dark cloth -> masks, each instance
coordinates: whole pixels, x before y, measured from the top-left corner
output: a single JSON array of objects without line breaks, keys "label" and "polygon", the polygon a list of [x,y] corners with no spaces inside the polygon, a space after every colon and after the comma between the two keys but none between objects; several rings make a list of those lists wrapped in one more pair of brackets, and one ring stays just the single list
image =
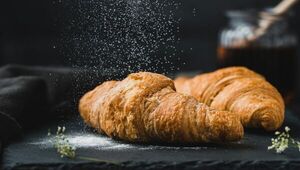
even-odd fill
[{"label": "dark cloth", "polygon": [[100,69],[96,71],[95,70],[64,68],[58,68],[29,67],[14,65],[10,65],[0,68],[0,141],[5,143],[15,138],[22,136],[22,132],[27,129],[40,125],[42,121],[56,117],[61,114],[71,113],[77,110],[77,103],[80,96],[100,83],[110,78],[124,77],[111,72],[103,74]]}]

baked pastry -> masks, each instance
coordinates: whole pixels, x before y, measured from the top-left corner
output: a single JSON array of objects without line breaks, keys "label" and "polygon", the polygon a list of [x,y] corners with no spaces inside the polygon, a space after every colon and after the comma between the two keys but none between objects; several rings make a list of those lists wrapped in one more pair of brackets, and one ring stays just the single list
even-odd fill
[{"label": "baked pastry", "polygon": [[277,129],[283,124],[285,107],[282,97],[278,91],[260,75],[244,67],[230,67],[228,68],[221,69],[211,73],[201,74],[192,78],[179,77],[175,81],[175,85],[178,92],[185,94],[194,96],[198,101],[204,103],[213,108],[220,110],[230,111],[236,114],[240,119],[244,127],[249,127],[262,128],[268,131],[272,131]]},{"label": "baked pastry", "polygon": [[235,141],[240,140],[243,136],[243,129],[242,125],[236,116],[232,113],[225,111],[218,111],[211,109],[204,104],[199,103],[196,99],[190,96],[177,93],[172,80],[160,74],[145,72],[131,74],[122,81],[111,81],[105,82],[83,96],[80,101],[79,106],[79,110],[82,117],[87,124],[110,137],[132,142],[154,142],[177,143],[193,144],[194,143],[220,142]]}]

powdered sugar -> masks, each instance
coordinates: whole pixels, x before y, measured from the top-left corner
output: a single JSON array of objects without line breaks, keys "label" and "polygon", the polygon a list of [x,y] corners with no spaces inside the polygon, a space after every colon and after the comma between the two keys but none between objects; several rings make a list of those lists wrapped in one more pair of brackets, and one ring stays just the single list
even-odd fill
[{"label": "powdered sugar", "polygon": [[176,54],[176,46],[178,39],[175,34],[178,30],[177,21],[174,16],[179,4],[172,0],[108,0],[104,1],[90,0],[78,0],[67,5],[70,9],[70,17],[69,21],[66,25],[65,35],[63,39],[63,53],[71,57],[69,63],[76,67],[82,67],[91,68],[99,71],[99,69],[117,69],[119,74],[144,70],[151,71],[157,71],[167,73],[176,70],[173,60],[180,60]]},{"label": "powdered sugar", "polygon": [[[142,145],[138,144],[124,143],[121,141],[117,141],[105,136],[99,134],[83,133],[73,133],[75,134],[70,134],[66,135],[66,139],[68,140],[70,144],[78,149],[83,148],[91,148],[97,150],[126,150],[130,149],[139,150],[158,150],[163,149],[174,150],[183,149],[200,150],[207,149],[207,147],[200,146],[188,147],[171,146],[151,145]],[[42,138],[34,142],[30,142],[29,144],[33,145],[37,145],[42,148],[52,148],[53,146],[54,136],[52,136],[48,137]]]}]

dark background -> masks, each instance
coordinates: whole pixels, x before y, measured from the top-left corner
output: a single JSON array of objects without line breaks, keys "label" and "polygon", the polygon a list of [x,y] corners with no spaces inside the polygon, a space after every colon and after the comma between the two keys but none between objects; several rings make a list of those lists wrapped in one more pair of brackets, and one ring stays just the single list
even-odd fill
[{"label": "dark background", "polygon": [[[61,66],[68,65],[72,65],[69,60],[70,55],[66,52],[73,49],[62,49],[66,42],[62,41],[68,33],[66,28],[71,19],[80,15],[73,10],[77,8],[76,3],[80,2],[79,0],[75,1],[67,0],[28,0],[24,1],[18,0],[7,0],[1,2],[0,7],[0,65],[11,64],[38,65],[57,65]],[[181,4],[176,12],[176,17],[181,19],[179,26],[180,29],[176,36],[181,37],[178,46],[180,52],[176,55],[182,60],[173,63],[182,71],[195,70],[202,70],[207,71],[215,69],[216,61],[216,50],[219,31],[226,25],[226,18],[223,13],[227,10],[232,9],[262,8],[274,5],[280,1],[276,0],[232,0],[228,1],[220,0],[178,0],[177,2]],[[300,4],[294,10],[294,16],[290,20],[291,28],[296,31],[299,36],[300,32]]]}]

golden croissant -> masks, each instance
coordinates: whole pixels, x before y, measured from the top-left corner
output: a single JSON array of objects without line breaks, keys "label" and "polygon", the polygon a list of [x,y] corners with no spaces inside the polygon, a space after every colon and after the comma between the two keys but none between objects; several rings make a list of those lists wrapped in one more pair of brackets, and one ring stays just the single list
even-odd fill
[{"label": "golden croissant", "polygon": [[220,110],[224,110],[233,112],[238,116],[245,127],[251,127],[262,128],[268,131],[272,131],[277,129],[282,125],[284,118],[284,103],[282,97],[278,91],[260,75],[244,67],[230,67],[228,68],[221,69],[211,73],[201,74],[190,79],[188,78],[180,77],[175,80],[175,86],[178,92],[194,96],[198,101],[204,103],[213,108]]},{"label": "golden croissant", "polygon": [[235,141],[240,140],[243,136],[243,127],[239,120],[233,113],[226,111],[218,111],[211,109],[207,106],[198,102],[195,98],[175,92],[174,82],[170,79],[160,74],[145,72],[131,74],[122,81],[111,81],[105,82],[83,96],[80,101],[79,106],[79,110],[82,117],[87,124],[110,137],[132,142],[152,142],[183,143],[190,144],[197,143]]}]

